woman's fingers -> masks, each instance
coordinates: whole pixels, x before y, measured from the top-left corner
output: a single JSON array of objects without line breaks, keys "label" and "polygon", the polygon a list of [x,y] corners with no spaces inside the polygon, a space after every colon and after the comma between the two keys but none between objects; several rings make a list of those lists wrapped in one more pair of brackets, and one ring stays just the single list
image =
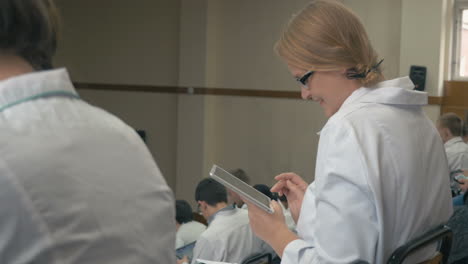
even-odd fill
[{"label": "woman's fingers", "polygon": [[301,189],[297,184],[296,184],[291,181],[287,180],[289,181],[285,181],[286,185],[286,187],[289,191],[290,194],[289,195],[293,194],[294,195],[298,195],[299,193],[303,193],[302,187]]},{"label": "woman's fingers", "polygon": [[285,188],[286,184],[284,180],[282,180],[278,181],[276,184],[275,183],[271,189],[271,192],[275,192],[279,193],[280,196],[282,196],[284,191],[284,186]]},{"label": "woman's fingers", "polygon": [[275,179],[278,181],[286,181],[288,180],[295,184],[300,188],[304,190],[307,188],[308,184],[298,175],[294,173],[289,172],[287,173],[283,173],[276,176]]},{"label": "woman's fingers", "polygon": [[468,179],[461,179],[459,180],[460,184],[460,188],[465,192],[468,191]]},{"label": "woman's fingers", "polygon": [[287,196],[288,204],[291,211],[291,214],[295,222],[297,223],[300,213],[305,192],[305,191],[300,188],[298,188],[295,184],[290,181],[286,181],[287,184],[289,192]]}]

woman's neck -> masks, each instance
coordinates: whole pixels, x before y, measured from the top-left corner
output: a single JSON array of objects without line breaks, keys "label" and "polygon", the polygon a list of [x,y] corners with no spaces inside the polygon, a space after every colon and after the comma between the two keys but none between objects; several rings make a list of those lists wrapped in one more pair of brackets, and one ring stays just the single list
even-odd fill
[{"label": "woman's neck", "polygon": [[27,61],[20,57],[15,55],[0,53],[0,81],[13,77],[24,74],[29,73],[34,71],[34,68]]}]

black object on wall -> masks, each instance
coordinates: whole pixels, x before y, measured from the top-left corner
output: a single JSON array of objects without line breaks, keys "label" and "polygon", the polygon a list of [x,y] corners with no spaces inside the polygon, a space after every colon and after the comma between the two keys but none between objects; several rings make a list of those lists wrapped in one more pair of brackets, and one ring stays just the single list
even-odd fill
[{"label": "black object on wall", "polygon": [[136,131],[145,143],[147,142],[146,133],[146,131],[144,130],[136,130]]},{"label": "black object on wall", "polygon": [[414,66],[414,65],[410,67],[410,72],[409,76],[415,86],[414,90],[423,91],[425,90],[425,84],[426,78],[427,68],[423,66]]}]

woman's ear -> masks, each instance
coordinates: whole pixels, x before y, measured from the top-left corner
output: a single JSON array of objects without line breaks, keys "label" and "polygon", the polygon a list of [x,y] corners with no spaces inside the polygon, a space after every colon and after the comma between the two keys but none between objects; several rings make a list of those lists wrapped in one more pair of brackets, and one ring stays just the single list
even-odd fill
[{"label": "woman's ear", "polygon": [[446,139],[450,137],[451,135],[451,133],[449,129],[445,127],[443,128],[442,129],[443,137]]},{"label": "woman's ear", "polygon": [[204,201],[198,201],[199,207],[201,211],[205,211],[207,208],[207,203]]}]

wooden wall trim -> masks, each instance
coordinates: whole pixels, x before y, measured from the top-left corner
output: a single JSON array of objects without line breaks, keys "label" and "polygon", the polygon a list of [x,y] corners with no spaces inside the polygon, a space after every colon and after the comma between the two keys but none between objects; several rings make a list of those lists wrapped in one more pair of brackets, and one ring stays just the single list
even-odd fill
[{"label": "wooden wall trim", "polygon": [[464,117],[466,112],[468,111],[468,81],[444,81],[444,94],[442,102],[441,113],[453,112],[457,114],[461,117]]},{"label": "wooden wall trim", "polygon": [[[243,89],[213,88],[187,87],[165,86],[141,85],[126,85],[104,84],[86,83],[76,82],[74,84],[77,89],[99,90],[110,91],[121,91],[144,92],[161,93],[184,94],[212,95],[227,96],[236,96],[255,97],[272,98],[301,99],[300,91],[285,91],[265,90]],[[429,105],[442,105],[442,97],[429,96]]]},{"label": "wooden wall trim", "polygon": [[442,105],[443,98],[442,97],[432,96],[428,96],[428,104],[431,105]]},{"label": "wooden wall trim", "polygon": [[115,91],[122,91],[143,92],[166,93],[187,93],[187,88],[183,87],[169,86],[163,86],[141,85],[121,84],[115,85],[117,84],[109,84],[89,83],[73,82],[75,88],[80,89],[94,90]]},{"label": "wooden wall trim", "polygon": [[468,82],[464,81],[446,81],[444,84],[444,91],[443,104],[446,105],[465,107],[468,107]]}]

